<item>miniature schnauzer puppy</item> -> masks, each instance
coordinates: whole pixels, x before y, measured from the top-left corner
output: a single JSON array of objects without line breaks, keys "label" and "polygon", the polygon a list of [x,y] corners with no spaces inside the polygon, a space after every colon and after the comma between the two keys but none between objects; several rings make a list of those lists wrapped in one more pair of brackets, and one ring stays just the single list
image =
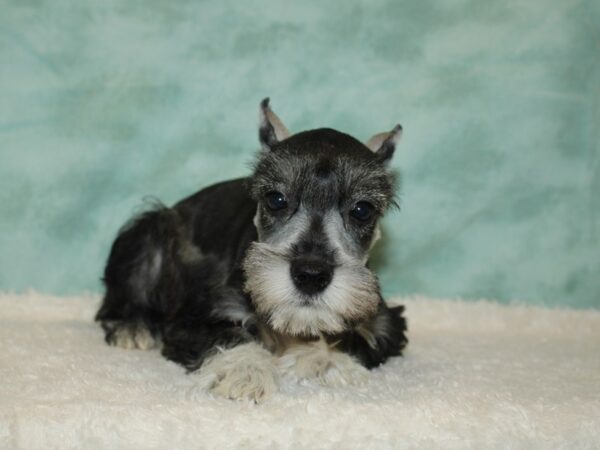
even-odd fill
[{"label": "miniature schnauzer puppy", "polygon": [[135,218],[121,229],[112,247],[104,273],[106,293],[96,319],[101,322],[108,344],[129,348],[162,348],[162,355],[192,371],[198,371],[200,385],[224,397],[260,400],[276,391],[280,377],[311,378],[328,385],[343,385],[362,381],[367,370],[382,364],[391,356],[399,355],[407,342],[402,307],[388,307],[382,298],[377,278],[367,266],[369,252],[379,236],[378,220],[394,202],[394,176],[388,168],[401,132],[400,124],[388,132],[375,135],[365,144],[344,133],[324,128],[291,135],[265,99],[260,106],[259,140],[262,147],[252,176],[212,185],[170,207],[159,206]]}]

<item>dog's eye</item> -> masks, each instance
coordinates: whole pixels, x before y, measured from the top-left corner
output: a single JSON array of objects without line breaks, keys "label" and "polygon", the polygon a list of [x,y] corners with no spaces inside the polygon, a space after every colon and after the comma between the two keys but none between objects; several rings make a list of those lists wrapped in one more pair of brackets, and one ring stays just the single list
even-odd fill
[{"label": "dog's eye", "polygon": [[286,208],[288,204],[287,201],[282,193],[273,191],[266,194],[266,204],[268,208],[272,211],[276,211],[281,210]]},{"label": "dog's eye", "polygon": [[361,201],[356,203],[350,212],[350,215],[360,221],[367,221],[374,215],[375,209],[373,205],[365,201]]}]

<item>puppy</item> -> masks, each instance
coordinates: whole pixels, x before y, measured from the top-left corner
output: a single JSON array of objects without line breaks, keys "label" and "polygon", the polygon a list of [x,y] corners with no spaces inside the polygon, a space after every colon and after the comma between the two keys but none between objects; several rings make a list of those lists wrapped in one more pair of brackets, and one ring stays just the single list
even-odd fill
[{"label": "puppy", "polygon": [[259,140],[262,148],[251,177],[214,184],[170,207],[159,206],[135,218],[121,229],[111,249],[104,275],[106,293],[96,317],[104,329],[107,344],[128,348],[162,348],[162,355],[192,371],[198,371],[200,384],[213,392],[231,398],[247,398],[259,401],[276,391],[279,377],[310,378],[329,385],[349,384],[362,381],[366,371],[386,361],[391,356],[400,355],[407,342],[402,307],[389,308],[382,298],[377,278],[367,266],[369,252],[379,236],[378,221],[394,203],[394,177],[388,168],[402,130],[400,124],[387,133],[377,134],[365,144],[344,133],[324,128],[291,135],[264,99],[260,107]]}]

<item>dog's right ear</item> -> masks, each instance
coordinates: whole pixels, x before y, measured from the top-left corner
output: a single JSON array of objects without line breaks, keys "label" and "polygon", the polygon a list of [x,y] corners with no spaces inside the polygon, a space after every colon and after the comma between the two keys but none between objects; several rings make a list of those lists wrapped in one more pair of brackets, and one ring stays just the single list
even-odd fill
[{"label": "dog's right ear", "polygon": [[288,130],[275,113],[271,109],[269,105],[269,98],[265,98],[260,104],[259,121],[259,138],[263,151],[271,151],[274,145],[290,136],[290,132]]}]

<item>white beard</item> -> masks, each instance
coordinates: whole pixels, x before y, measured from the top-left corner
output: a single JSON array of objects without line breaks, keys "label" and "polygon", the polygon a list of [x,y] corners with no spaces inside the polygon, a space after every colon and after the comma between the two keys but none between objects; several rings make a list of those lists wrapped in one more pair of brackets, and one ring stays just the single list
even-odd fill
[{"label": "white beard", "polygon": [[345,261],[335,269],[331,283],[323,292],[311,298],[307,298],[296,289],[290,275],[290,265],[284,253],[272,249],[269,244],[254,242],[248,250],[244,264],[247,281],[244,289],[250,294],[258,315],[265,320],[268,325],[278,332],[289,335],[318,336],[324,333],[333,334],[343,332],[347,327],[348,322],[357,322],[367,319],[376,312],[379,300],[379,292],[376,277],[360,262]]}]

